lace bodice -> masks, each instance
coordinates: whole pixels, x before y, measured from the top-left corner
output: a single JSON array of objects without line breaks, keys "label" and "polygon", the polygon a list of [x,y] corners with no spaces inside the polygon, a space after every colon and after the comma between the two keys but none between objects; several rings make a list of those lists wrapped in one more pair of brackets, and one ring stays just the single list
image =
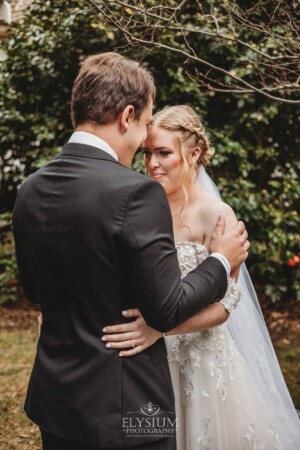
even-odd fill
[{"label": "lace bodice", "polygon": [[[177,416],[179,421],[177,433],[178,448],[189,450],[284,450],[279,438],[272,425],[263,399],[256,387],[250,373],[231,336],[226,323],[200,332],[187,334],[166,336],[169,363],[175,395]],[[176,246],[182,277],[186,275],[209,256],[204,246],[197,242],[177,242]],[[230,279],[225,298],[221,302],[228,311],[232,311],[238,304],[242,295],[239,285]]]},{"label": "lace bodice", "polygon": [[[222,373],[222,368],[228,367],[233,377],[234,367],[233,361],[235,357],[236,349],[227,341],[228,331],[226,323],[201,332],[185,334],[180,334],[176,336],[171,336],[166,340],[168,351],[168,356],[169,362],[173,361],[179,363],[180,369],[185,377],[185,392],[187,397],[192,397],[194,389],[191,376],[195,368],[201,366],[202,352],[207,350],[216,356],[210,362],[210,375],[217,378],[217,389],[223,401],[227,399],[227,388]],[[184,277],[199,264],[209,256],[204,245],[197,242],[176,242],[178,260],[182,275]],[[229,280],[227,292],[222,302],[225,308],[230,311],[236,307],[241,297],[241,291],[237,284],[233,280]]]},{"label": "lace bodice", "polygon": [[[184,277],[199,264],[205,260],[209,255],[206,250],[205,246],[197,242],[177,242],[176,245],[179,264],[181,271],[183,277]],[[230,278],[228,282],[228,286],[226,294],[224,298],[220,301],[229,312],[236,308],[241,298],[242,293],[241,290],[236,282]]]}]

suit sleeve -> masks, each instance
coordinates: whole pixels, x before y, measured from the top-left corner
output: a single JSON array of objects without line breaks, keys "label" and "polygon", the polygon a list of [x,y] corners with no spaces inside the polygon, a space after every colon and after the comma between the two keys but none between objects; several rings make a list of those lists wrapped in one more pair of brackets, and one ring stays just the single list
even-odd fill
[{"label": "suit sleeve", "polygon": [[164,332],[172,329],[215,301],[224,297],[227,287],[227,275],[222,263],[215,258],[209,257],[182,280],[174,240],[170,210],[164,190],[158,183],[152,180],[146,180],[136,187],[129,200],[125,218],[122,238],[125,249],[125,262],[128,279],[133,288],[135,303],[141,312],[148,325],[160,331]]},{"label": "suit sleeve", "polygon": [[15,241],[15,249],[17,261],[22,287],[25,294],[28,299],[33,303],[39,303],[37,289],[35,288],[36,284],[31,270],[27,260],[25,254],[22,250],[21,246],[19,246]]},{"label": "suit sleeve", "polygon": [[15,250],[18,268],[22,287],[25,294],[28,299],[33,303],[39,303],[37,283],[34,276],[26,255],[25,251],[22,247],[20,237],[22,233],[22,212],[18,204],[18,200],[22,186],[19,191],[14,209],[12,218],[13,224],[13,231],[15,243]]}]

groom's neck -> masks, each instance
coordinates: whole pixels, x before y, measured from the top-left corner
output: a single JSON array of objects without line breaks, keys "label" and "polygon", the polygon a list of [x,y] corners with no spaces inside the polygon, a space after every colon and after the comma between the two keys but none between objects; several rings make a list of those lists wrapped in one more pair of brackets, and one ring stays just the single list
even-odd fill
[{"label": "groom's neck", "polygon": [[74,131],[81,131],[92,134],[102,139],[109,144],[111,148],[115,151],[118,157],[119,162],[125,166],[130,167],[132,162],[133,157],[135,153],[136,149],[133,150],[129,144],[127,143],[126,136],[120,132],[120,128],[117,121],[111,124],[99,125],[93,122],[86,122],[81,124],[76,127]]},{"label": "groom's neck", "polygon": [[112,123],[112,125],[103,125],[103,126],[88,122],[78,125],[74,131],[76,132],[79,131],[85,132],[96,136],[102,139],[107,142],[116,153],[118,153],[117,149],[118,147],[117,143],[117,139],[114,138],[115,134],[113,128],[114,128]]}]

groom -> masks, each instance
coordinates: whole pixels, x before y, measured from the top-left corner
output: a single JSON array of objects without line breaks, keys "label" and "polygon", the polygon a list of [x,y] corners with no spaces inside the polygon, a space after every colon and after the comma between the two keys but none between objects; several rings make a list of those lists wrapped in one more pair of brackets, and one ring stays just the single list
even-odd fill
[{"label": "groom", "polygon": [[43,316],[43,325],[27,395],[25,408],[29,418],[39,425],[45,450],[80,450],[130,448],[137,450],[176,449],[176,439],[169,434],[159,434],[160,429],[138,427],[146,417],[153,425],[157,413],[175,419],[174,401],[164,339],[160,339],[153,346],[137,356],[125,359],[106,349],[100,341],[104,324],[123,321],[121,310],[137,307],[149,325],[164,333],[224,296],[230,271],[234,271],[246,258],[249,245],[244,225],[240,222],[232,232],[222,236],[222,220],[217,226],[211,245],[211,252],[216,252],[181,281],[174,243],[170,211],[164,191],[160,184],[129,169],[135,151],[146,138],[147,128],[151,122],[155,87],[151,74],[137,63],[114,53],[106,53],[88,57],[83,64],[74,85],[72,96],[72,117],[75,131],[58,156],[45,167],[32,174],[20,188],[13,215],[16,250],[22,284],[26,295],[33,303],[40,303]]}]

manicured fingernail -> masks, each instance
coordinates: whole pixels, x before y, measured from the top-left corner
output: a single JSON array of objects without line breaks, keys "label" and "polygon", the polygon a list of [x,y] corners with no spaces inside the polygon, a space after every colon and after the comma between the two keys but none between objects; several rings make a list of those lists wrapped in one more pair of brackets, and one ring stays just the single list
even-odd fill
[{"label": "manicured fingernail", "polygon": [[104,335],[101,339],[102,341],[106,341],[106,337]]},{"label": "manicured fingernail", "polygon": [[102,332],[106,333],[104,332],[107,332],[107,330],[108,329],[104,328],[103,327]]},{"label": "manicured fingernail", "polygon": [[127,315],[129,313],[127,312],[129,311],[126,310],[122,311],[123,316],[124,315]]},{"label": "manicured fingernail", "polygon": [[111,344],[109,343],[107,343],[106,346],[106,348],[111,348]]},{"label": "manicured fingernail", "polygon": [[123,353],[119,353],[119,356],[122,357],[124,356]]}]

